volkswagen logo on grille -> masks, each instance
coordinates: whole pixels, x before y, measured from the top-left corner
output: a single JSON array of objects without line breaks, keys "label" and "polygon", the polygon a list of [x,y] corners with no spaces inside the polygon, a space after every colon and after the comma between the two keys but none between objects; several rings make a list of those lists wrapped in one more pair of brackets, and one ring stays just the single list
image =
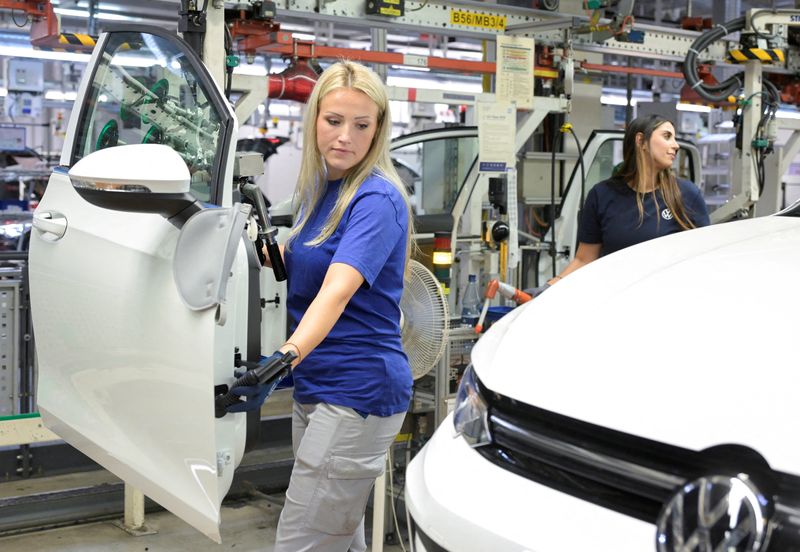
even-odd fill
[{"label": "volkswagen logo on grille", "polygon": [[731,552],[760,552],[766,549],[768,537],[768,502],[745,474],[734,477],[714,475],[700,478],[685,485],[676,492],[662,510],[657,520],[657,552],[697,552],[709,550],[723,550]]}]

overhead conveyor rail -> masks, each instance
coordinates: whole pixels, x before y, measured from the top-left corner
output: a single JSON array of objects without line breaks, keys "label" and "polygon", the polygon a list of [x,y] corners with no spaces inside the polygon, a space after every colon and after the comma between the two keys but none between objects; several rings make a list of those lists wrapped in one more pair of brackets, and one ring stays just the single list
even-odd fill
[{"label": "overhead conveyor rail", "polygon": [[[345,23],[349,26],[390,29],[398,32],[419,31],[455,36],[478,38],[491,38],[500,34],[534,36],[539,43],[559,47],[564,43],[565,30],[588,24],[589,18],[585,16],[566,17],[556,13],[512,6],[469,1],[407,1],[404,16],[390,17],[367,15],[364,2],[357,0],[342,0],[320,3],[315,0],[276,0],[277,18],[298,17],[313,21]],[[602,44],[594,43],[589,35],[571,34],[572,48],[578,51],[589,51],[675,61],[683,61],[692,43],[702,33],[679,29],[670,29],[636,23],[636,29],[644,32],[644,42],[640,44],[610,40]],[[725,64],[728,46],[724,40],[709,47],[706,59]]]}]

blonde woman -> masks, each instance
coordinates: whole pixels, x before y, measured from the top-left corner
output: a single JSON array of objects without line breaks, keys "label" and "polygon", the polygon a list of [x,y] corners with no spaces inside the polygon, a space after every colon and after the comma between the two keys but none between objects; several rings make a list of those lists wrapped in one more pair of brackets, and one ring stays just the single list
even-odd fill
[{"label": "blonde woman", "polygon": [[[575,257],[560,274],[549,280],[543,288],[553,284],[565,276],[605,255],[654,238],[710,224],[709,217],[703,197],[698,187],[688,180],[677,179],[672,169],[679,148],[673,123],[657,114],[634,119],[626,129],[623,144],[623,163],[612,178],[598,183],[589,191],[581,214],[577,248]],[[544,290],[536,288],[534,296]]]},{"label": "blonde woman", "polygon": [[302,164],[296,195],[296,221],[284,253],[288,277],[287,307],[292,321],[292,335],[279,351],[293,350],[300,356],[292,375],[294,380],[293,439],[295,461],[276,535],[275,552],[327,551],[366,551],[363,521],[367,500],[376,477],[383,471],[386,453],[399,431],[410,401],[412,380],[406,355],[401,347],[399,305],[411,243],[411,214],[407,195],[388,155],[391,121],[386,90],[377,75],[360,64],[343,61],[330,66],[320,77],[310,97],[304,123],[305,135]]}]

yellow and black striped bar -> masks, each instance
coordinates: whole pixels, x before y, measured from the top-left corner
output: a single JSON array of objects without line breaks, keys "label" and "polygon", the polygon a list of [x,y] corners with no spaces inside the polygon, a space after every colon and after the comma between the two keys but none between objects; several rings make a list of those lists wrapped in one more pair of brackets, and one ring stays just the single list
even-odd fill
[{"label": "yellow and black striped bar", "polygon": [[92,48],[96,45],[97,38],[86,34],[77,34],[63,33],[59,35],[59,44],[78,46],[82,46]]},{"label": "yellow and black striped bar", "polygon": [[748,48],[750,49],[729,50],[728,54],[728,58],[735,63],[742,63],[753,60],[757,60],[763,63],[781,63],[785,61],[785,56],[783,50],[775,49]]},{"label": "yellow and black striped bar", "polygon": [[88,52],[92,50],[96,44],[98,38],[86,34],[62,33],[55,37],[48,37],[43,40],[38,40],[32,43],[37,49],[49,51]]}]

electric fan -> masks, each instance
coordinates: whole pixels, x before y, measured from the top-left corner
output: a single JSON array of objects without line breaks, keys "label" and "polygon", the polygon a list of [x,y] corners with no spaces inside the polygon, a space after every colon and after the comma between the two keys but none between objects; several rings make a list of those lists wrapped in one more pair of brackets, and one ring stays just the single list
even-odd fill
[{"label": "electric fan", "polygon": [[414,260],[409,260],[409,277],[405,284],[400,303],[401,315],[401,335],[403,347],[408,357],[413,379],[420,378],[432,369],[443,353],[447,340],[449,317],[447,303],[438,281],[432,273],[420,263]]}]

